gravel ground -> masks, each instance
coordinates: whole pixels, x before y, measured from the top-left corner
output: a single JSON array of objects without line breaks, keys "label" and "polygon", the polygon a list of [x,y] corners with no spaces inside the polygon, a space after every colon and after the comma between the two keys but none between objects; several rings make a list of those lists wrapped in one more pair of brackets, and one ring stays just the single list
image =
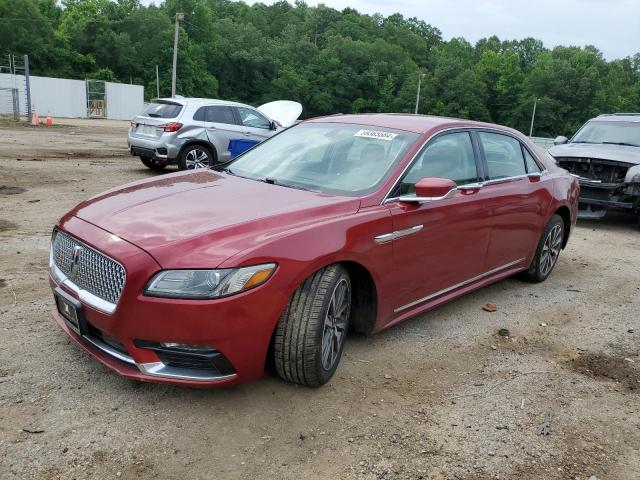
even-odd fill
[{"label": "gravel ground", "polygon": [[[139,383],[121,378],[74,346],[51,320],[52,297],[47,280],[47,254],[51,227],[60,216],[78,202],[112,186],[154,175],[126,152],[126,122],[75,121],[49,128],[0,126],[0,479],[220,478],[501,479],[640,479],[640,232],[631,218],[614,215],[602,221],[579,223],[551,278],[535,286],[513,279],[506,279],[373,337],[350,336],[342,363],[332,382],[317,390],[285,384],[271,372],[261,381],[225,390],[200,390]],[[488,302],[498,306],[491,314],[480,308]],[[510,330],[507,338],[496,334],[501,327]]]}]

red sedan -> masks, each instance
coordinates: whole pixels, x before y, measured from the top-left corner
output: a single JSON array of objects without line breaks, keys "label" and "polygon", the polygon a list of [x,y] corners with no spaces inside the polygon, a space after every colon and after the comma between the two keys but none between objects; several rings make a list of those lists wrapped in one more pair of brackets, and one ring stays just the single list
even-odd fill
[{"label": "red sedan", "polygon": [[53,232],[49,277],[57,304],[53,316],[61,328],[94,357],[123,375],[141,380],[200,386],[218,386],[258,379],[270,360],[285,380],[314,387],[329,381],[338,366],[348,331],[374,333],[471,291],[519,272],[534,283],[545,280],[553,269],[575,223],[579,190],[578,181],[537,151],[525,136],[505,127],[462,120],[406,115],[379,114],[318,118],[292,127],[235,159],[223,172],[208,170],[167,175],[114,188],[79,205],[61,219]]}]

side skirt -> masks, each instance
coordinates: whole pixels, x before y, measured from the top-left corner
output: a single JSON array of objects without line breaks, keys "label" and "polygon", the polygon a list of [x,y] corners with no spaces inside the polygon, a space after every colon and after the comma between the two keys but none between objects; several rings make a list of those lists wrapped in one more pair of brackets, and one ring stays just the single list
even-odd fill
[{"label": "side skirt", "polygon": [[403,321],[431,310],[449,301],[513,275],[525,270],[529,267],[522,265],[526,263],[524,260],[515,267],[500,271],[493,275],[485,277],[479,280],[443,294],[431,300],[425,301],[413,307],[403,310],[395,316],[387,323],[374,330],[374,333],[378,332],[393,326]]}]

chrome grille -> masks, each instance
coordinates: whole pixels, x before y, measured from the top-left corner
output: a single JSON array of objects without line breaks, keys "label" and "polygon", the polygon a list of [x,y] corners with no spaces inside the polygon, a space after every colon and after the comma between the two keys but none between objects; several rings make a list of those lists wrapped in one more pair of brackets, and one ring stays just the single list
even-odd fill
[{"label": "chrome grille", "polygon": [[[52,246],[53,259],[56,266],[69,280],[82,289],[110,303],[117,304],[126,280],[126,274],[124,268],[117,262],[91,248],[60,231],[55,231]],[[82,249],[76,260],[74,263],[74,252],[77,246]]]}]

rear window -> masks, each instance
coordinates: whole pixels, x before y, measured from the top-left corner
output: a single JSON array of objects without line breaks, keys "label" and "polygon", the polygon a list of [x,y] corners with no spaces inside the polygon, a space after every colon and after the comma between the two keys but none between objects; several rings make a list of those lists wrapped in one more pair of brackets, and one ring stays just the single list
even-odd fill
[{"label": "rear window", "polygon": [[177,117],[180,113],[183,107],[182,105],[159,103],[150,103],[147,107],[142,113],[141,115],[156,118],[173,118]]}]

